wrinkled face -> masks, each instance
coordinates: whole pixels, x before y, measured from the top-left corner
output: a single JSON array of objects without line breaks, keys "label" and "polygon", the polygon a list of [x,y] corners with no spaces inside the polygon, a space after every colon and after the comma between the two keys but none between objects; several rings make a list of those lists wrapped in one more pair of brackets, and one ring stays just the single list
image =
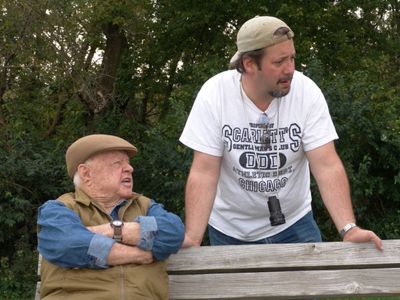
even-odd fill
[{"label": "wrinkled face", "polygon": [[264,54],[259,67],[255,72],[253,77],[257,86],[259,87],[259,94],[264,95],[265,98],[270,98],[283,97],[289,93],[292,79],[295,69],[295,50],[293,40],[289,38],[289,40],[282,42],[267,48],[264,50]]},{"label": "wrinkled face", "polygon": [[88,181],[93,199],[94,198],[115,199],[119,199],[123,198],[126,199],[132,196],[133,190],[133,177],[132,179],[133,168],[130,164],[128,155],[123,151],[110,151],[108,152],[98,154],[89,159],[86,163],[88,167]]}]

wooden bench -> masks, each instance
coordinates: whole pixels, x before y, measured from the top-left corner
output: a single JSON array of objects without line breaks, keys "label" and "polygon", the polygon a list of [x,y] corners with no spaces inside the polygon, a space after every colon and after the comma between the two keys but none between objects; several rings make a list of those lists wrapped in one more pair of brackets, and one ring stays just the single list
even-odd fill
[{"label": "wooden bench", "polygon": [[286,299],[329,298],[345,296],[394,295],[400,295],[400,240],[384,240],[384,252],[379,251],[370,243],[358,244],[354,243],[332,242],[301,244],[287,244],[203,247],[183,249],[176,254],[171,256],[168,261],[168,269],[170,284],[170,299]]}]

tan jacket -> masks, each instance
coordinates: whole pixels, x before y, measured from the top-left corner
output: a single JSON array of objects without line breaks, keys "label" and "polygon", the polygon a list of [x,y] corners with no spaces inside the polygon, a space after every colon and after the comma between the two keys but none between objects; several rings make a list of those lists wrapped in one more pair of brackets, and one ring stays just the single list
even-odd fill
[{"label": "tan jacket", "polygon": [[[47,300],[56,299],[86,300],[91,299],[101,300],[126,299],[142,300],[168,299],[168,279],[165,262],[156,262],[146,265],[142,265],[130,264],[111,267],[107,269],[71,269],[59,267],[43,259],[41,266],[41,290],[40,288],[41,299]],[[110,222],[110,217],[84,193],[78,189],[73,193],[64,194],[58,199],[71,209],[77,212],[85,226],[91,226],[98,225]],[[150,204],[150,199],[140,195],[136,195],[129,200],[129,203],[121,208],[119,214],[120,218],[126,221],[131,221],[137,216],[146,214]]]}]

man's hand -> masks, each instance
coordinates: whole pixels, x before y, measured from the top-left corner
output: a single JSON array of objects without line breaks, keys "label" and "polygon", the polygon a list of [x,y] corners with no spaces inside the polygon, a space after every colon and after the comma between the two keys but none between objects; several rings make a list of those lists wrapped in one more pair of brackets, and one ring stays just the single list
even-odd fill
[{"label": "man's hand", "polygon": [[343,241],[356,242],[356,243],[369,242],[374,242],[377,249],[383,251],[383,247],[382,240],[372,231],[363,229],[359,227],[354,227],[346,233],[343,239]]},{"label": "man's hand", "polygon": [[112,238],[113,236],[113,229],[110,224],[111,223],[105,223],[105,224],[93,226],[90,226],[86,227],[88,230],[94,233],[101,234]]},{"label": "man's hand", "polygon": [[188,236],[189,235],[185,233],[185,237],[184,240],[182,244],[182,248],[188,248],[193,246],[196,247],[200,246],[201,245],[197,242],[196,242]]},{"label": "man's hand", "polygon": [[136,222],[126,222],[122,228],[122,243],[125,244],[134,246],[139,244],[140,242],[141,235],[140,228],[140,224]]},{"label": "man's hand", "polygon": [[[136,222],[125,222],[123,226],[122,227],[122,243],[125,244],[134,246],[138,244],[139,244],[141,236],[140,229],[140,224]],[[114,233],[114,230],[110,224],[111,223],[105,223],[105,224],[94,226],[88,226],[87,229],[94,233],[101,234],[106,236],[112,238]]]},{"label": "man's hand", "polygon": [[132,247],[135,251],[135,257],[133,263],[140,264],[149,264],[154,262],[154,259],[151,251],[145,251],[137,247]]},{"label": "man's hand", "polygon": [[[110,265],[119,265],[132,263],[137,264],[149,264],[155,261],[151,251],[146,251],[134,246],[139,243],[140,239],[140,224],[136,222],[125,222],[122,228],[122,243],[115,243],[111,249],[107,262]],[[104,224],[95,226],[88,226],[87,229],[95,233],[104,235],[113,238],[114,230],[111,226],[109,222]]]},{"label": "man's hand", "polygon": [[120,265],[133,263],[134,264],[149,264],[155,261],[151,251],[144,251],[137,247],[125,245],[120,243],[115,243],[112,247],[107,260],[107,265]]}]

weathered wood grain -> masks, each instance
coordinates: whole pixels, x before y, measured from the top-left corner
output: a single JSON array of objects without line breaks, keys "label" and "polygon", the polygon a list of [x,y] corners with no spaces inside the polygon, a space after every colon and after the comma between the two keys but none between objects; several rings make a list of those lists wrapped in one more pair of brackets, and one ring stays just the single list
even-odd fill
[{"label": "weathered wood grain", "polygon": [[307,269],[328,269],[347,268],[356,269],[361,268],[400,267],[400,240],[383,240],[384,251],[378,251],[372,243],[329,242],[304,244],[278,244],[258,245],[201,247],[185,249],[180,250],[179,253],[171,256],[168,261],[168,270],[169,274],[189,273],[204,273],[250,271],[302,270]]},{"label": "weathered wood grain", "polygon": [[[231,299],[241,300],[280,299],[319,299],[346,296],[400,295],[400,240],[383,240],[384,251],[378,251],[372,243],[329,242],[304,244],[278,244],[258,245],[202,247],[183,249],[168,259],[167,270],[169,275],[170,295],[170,300]],[[37,287],[36,300],[41,299]]]},{"label": "weathered wood grain", "polygon": [[400,268],[387,268],[383,269],[331,270],[261,272],[253,273],[229,273],[186,275],[170,275],[170,299],[178,300],[189,299],[291,299],[304,299],[345,296],[388,295],[400,294]]}]

